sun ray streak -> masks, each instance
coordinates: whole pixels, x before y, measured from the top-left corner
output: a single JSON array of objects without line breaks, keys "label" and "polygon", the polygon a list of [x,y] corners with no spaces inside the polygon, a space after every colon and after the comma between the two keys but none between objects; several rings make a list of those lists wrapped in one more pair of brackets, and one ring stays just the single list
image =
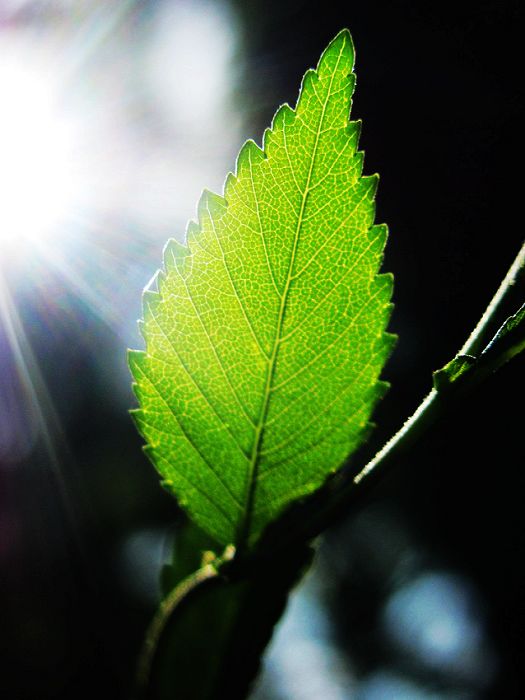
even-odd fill
[{"label": "sun ray streak", "polygon": [[65,478],[63,466],[67,460],[68,470],[75,466],[56,410],[38,363],[24,329],[5,279],[0,273],[0,330],[4,333],[7,340],[8,349],[13,359],[16,373],[24,394],[24,400],[28,402],[28,419],[30,423],[26,427],[33,428],[45,451],[48,463],[56,483],[65,516],[77,549],[86,565],[88,558],[80,533],[82,529],[82,520],[88,515],[86,500],[80,497],[79,489],[72,490],[70,480]]}]

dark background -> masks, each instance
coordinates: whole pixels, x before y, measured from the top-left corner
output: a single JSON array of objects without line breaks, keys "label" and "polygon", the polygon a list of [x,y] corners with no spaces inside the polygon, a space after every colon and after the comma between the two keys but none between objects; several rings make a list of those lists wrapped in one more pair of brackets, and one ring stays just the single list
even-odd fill
[{"label": "dark background", "polygon": [[[502,279],[523,240],[523,67],[524,10],[518,1],[414,3],[397,1],[332,3],[256,1],[232,3],[240,39],[235,60],[237,83],[232,100],[243,114],[242,135],[232,156],[248,135],[258,141],[279,103],[295,101],[301,76],[341,27],[349,27],[357,50],[357,87],[352,116],[363,119],[361,146],[366,152],[365,171],[381,173],[376,221],[389,223],[390,236],[383,269],[395,273],[395,308],[390,329],[400,337],[384,375],[393,386],[374,416],[378,427],[367,450],[371,453],[402,423],[430,387],[431,375],[458,351]],[[103,691],[113,698],[127,697],[135,658],[155,601],[150,587],[163,552],[163,540],[182,519],[174,503],[160,488],[125,409],[133,404],[124,368],[126,347],[138,342],[133,330],[118,333],[56,279],[52,293],[59,301],[52,314],[41,312],[46,303],[33,271],[29,285],[13,293],[39,402],[27,397],[5,323],[0,338],[4,412],[23,411],[46,423],[16,459],[8,454],[0,465],[0,694],[7,698],[87,698]],[[524,534],[523,361],[521,356],[491,379],[434,428],[341,525],[328,534],[320,559],[329,590],[324,599],[334,625],[334,639],[358,682],[355,697],[371,698],[358,683],[379,668],[389,668],[434,695],[412,697],[459,698],[520,698],[524,696]],[[489,670],[463,675],[410,659],[387,638],[379,621],[387,598],[421,572],[452,572],[471,593],[483,630]],[[144,244],[144,257],[132,276],[124,264],[112,263],[111,273],[126,313],[139,317],[141,290],[159,262],[165,230],[180,238],[168,221],[154,246]],[[133,3],[125,27],[131,41],[138,42],[161,2]],[[122,218],[109,221],[123,241],[133,241],[140,257],[142,234]],[[5,24],[42,21],[45,3],[6,15]],[[8,286],[19,273],[7,266],[1,272]],[[519,290],[499,320],[518,306]],[[275,689],[264,697],[289,697]],[[390,698],[410,697],[392,689]],[[122,71],[135,70],[131,58]],[[122,388],[114,388],[116,371]],[[140,118],[148,119],[147,103]]]}]

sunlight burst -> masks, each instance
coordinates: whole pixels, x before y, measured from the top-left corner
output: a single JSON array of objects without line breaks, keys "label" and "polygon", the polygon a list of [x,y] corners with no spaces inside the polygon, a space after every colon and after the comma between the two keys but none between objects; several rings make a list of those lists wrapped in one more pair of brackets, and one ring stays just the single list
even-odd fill
[{"label": "sunlight burst", "polygon": [[57,106],[52,84],[46,80],[46,72],[39,72],[38,66],[28,66],[26,62],[6,62],[0,63],[0,94],[3,98],[0,113],[0,255],[19,250],[24,242],[37,242],[55,235],[61,222],[66,218],[74,199],[74,178],[72,174],[72,138],[71,127],[61,115]]}]

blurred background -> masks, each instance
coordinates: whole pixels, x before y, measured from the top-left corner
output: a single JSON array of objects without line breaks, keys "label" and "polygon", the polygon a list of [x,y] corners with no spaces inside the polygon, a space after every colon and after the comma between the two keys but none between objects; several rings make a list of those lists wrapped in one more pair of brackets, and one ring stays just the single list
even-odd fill
[{"label": "blurred background", "polygon": [[[352,116],[362,118],[366,173],[380,172],[377,222],[387,221],[391,234],[383,268],[396,274],[392,329],[400,338],[384,374],[393,386],[376,413],[377,428],[362,457],[373,453],[413,410],[430,386],[430,375],[457,352],[505,274],[522,241],[524,87],[520,60],[525,28],[523,4],[515,0],[321,3],[277,0],[0,0],[0,640],[0,696],[14,700],[83,699],[104,691],[113,699],[128,698],[142,636],[158,601],[158,573],[183,519],[173,499],[163,492],[126,411],[134,405],[126,359],[127,347],[142,347],[137,329],[141,292],[160,264],[163,245],[170,235],[181,240],[203,187],[219,192],[244,139],[258,140],[281,102],[294,104],[302,75],[341,27],[348,26],[356,43],[358,83]],[[524,521],[523,362],[521,357],[449,414],[352,512],[323,538],[315,567],[292,598],[269,651],[253,697],[259,700],[463,700],[525,697]],[[519,289],[500,319],[518,307]]]}]

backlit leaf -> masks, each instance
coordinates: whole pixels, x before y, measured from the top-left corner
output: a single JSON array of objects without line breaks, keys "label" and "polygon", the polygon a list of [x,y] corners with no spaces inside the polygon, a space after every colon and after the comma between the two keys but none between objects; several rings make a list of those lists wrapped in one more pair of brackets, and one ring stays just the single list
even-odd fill
[{"label": "backlit leaf", "polygon": [[290,502],[316,490],[365,439],[373,406],[386,388],[378,378],[392,345],[392,337],[384,332],[391,311],[391,275],[378,275],[387,233],[385,225],[374,225],[376,176],[362,176],[363,154],[357,150],[360,124],[348,121],[355,78],[353,72],[354,52],[350,34],[345,29],[328,45],[316,69],[306,72],[295,110],[283,104],[264,136],[262,149],[250,140],[240,150],[235,173],[227,176],[222,197],[205,191],[198,206],[198,222],[189,223],[185,246],[171,239],[164,252],[164,269],[157,275],[157,291],[145,291],[143,332],[147,350],[129,353],[139,407],[133,414],[147,444],[146,450],[168,487],[197,524],[220,543],[253,544],[264,529]]}]

